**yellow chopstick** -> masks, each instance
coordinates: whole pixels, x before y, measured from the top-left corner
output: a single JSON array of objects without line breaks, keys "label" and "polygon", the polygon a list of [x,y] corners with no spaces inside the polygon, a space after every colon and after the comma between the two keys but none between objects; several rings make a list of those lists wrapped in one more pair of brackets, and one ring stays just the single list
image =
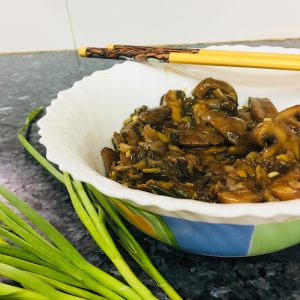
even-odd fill
[{"label": "yellow chopstick", "polygon": [[185,49],[175,48],[153,47],[118,45],[108,45],[108,48],[95,48],[87,47],[78,49],[80,56],[94,57],[116,59],[127,59],[141,61],[145,61],[154,60],[168,63],[191,64],[222,66],[236,67],[257,68],[288,70],[300,70],[300,55],[296,54],[268,53],[219,50],[205,49]]},{"label": "yellow chopstick", "polygon": [[300,55],[292,54],[259,53],[243,52],[237,52],[233,53],[229,51],[205,50],[200,50],[198,54],[182,53],[176,53],[171,52],[169,55],[169,63],[192,64],[207,65],[224,66],[235,67],[258,68],[270,69],[289,70],[300,70]]}]

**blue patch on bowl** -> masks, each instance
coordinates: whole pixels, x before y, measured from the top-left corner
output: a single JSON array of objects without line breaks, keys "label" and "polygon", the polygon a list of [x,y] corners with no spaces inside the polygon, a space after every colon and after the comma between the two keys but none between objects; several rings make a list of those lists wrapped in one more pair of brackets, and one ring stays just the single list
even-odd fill
[{"label": "blue patch on bowl", "polygon": [[250,245],[253,232],[254,232],[254,225],[221,224],[187,220],[171,217],[163,216],[163,218],[174,235],[176,239],[178,247],[189,252],[220,256],[244,256],[248,255]]}]

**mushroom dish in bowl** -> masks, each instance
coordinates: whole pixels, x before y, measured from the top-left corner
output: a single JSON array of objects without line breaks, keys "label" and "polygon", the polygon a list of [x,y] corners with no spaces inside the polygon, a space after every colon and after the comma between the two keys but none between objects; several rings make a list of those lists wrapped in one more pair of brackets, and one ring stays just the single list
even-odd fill
[{"label": "mushroom dish in bowl", "polygon": [[[149,235],[178,249],[201,254],[219,256],[249,256],[274,252],[299,243],[300,213],[299,121],[300,72],[288,71],[204,66],[125,62],[107,70],[98,71],[78,82],[71,88],[60,93],[47,109],[47,113],[39,122],[41,142],[46,147],[48,159],[77,179],[91,184],[105,197],[110,200],[111,205],[132,224]],[[300,53],[300,50],[265,47],[254,48],[242,46],[219,46],[218,49],[288,53]]]}]

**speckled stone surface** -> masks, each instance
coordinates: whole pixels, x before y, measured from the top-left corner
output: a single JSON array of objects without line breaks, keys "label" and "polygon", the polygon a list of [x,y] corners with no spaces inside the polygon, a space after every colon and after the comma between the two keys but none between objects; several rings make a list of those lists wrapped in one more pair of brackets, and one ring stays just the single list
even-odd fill
[{"label": "speckled stone surface", "polygon": [[[0,55],[0,183],[18,194],[25,199],[58,228],[81,252],[88,260],[113,275],[120,277],[118,273],[108,259],[95,244],[81,224],[73,210],[65,188],[57,182],[40,167],[20,145],[17,139],[17,132],[24,121],[26,115],[34,108],[41,106],[48,106],[51,100],[55,98],[59,91],[71,87],[74,82],[96,70],[110,68],[116,61],[82,59],[77,57],[76,53],[71,51],[42,53],[6,55]],[[269,299],[300,299],[300,244],[280,252],[257,257],[241,258],[219,258],[200,256],[178,251],[158,242],[129,226],[137,239],[142,245],[160,271],[185,299]],[[153,281],[122,251],[135,272],[159,299],[167,299]],[[284,41],[267,41],[243,43],[250,45],[268,45],[300,48],[300,40],[286,40]],[[37,128],[34,124],[29,135],[31,141],[40,151],[44,152],[43,147],[38,144]]]}]

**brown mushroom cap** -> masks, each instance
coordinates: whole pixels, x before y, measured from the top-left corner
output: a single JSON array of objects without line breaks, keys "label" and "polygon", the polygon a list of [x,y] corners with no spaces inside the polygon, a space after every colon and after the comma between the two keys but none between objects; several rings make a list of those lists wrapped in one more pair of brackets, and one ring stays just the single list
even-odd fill
[{"label": "brown mushroom cap", "polygon": [[147,110],[146,110],[140,113],[138,117],[143,123],[152,125],[160,122],[167,118],[171,113],[171,108],[167,106],[160,106],[155,108]]},{"label": "brown mushroom cap", "polygon": [[242,119],[235,117],[225,116],[220,117],[212,118],[209,122],[215,129],[223,135],[226,140],[235,145],[239,144],[240,139],[241,139],[246,132],[247,127],[247,123]]},{"label": "brown mushroom cap", "polygon": [[275,120],[267,120],[259,124],[252,130],[251,135],[253,142],[262,147],[264,156],[268,158],[272,156],[284,153],[289,150],[294,154],[296,159],[300,160],[300,138],[284,123],[279,121]]},{"label": "brown mushroom cap", "polygon": [[272,102],[267,98],[257,98],[249,97],[248,102],[250,111],[253,117],[257,122],[261,122],[262,121],[266,118],[272,118],[272,119],[276,116],[278,112],[276,108]]},{"label": "brown mushroom cap", "polygon": [[238,111],[237,109],[237,117],[242,119],[248,123],[253,122],[254,122],[254,120],[250,111],[248,110],[243,109],[239,109]]},{"label": "brown mushroom cap", "polygon": [[138,137],[136,133],[133,129],[124,127],[120,132],[123,139],[126,143],[132,146],[136,145],[138,140]]},{"label": "brown mushroom cap", "polygon": [[280,200],[288,200],[300,198],[300,165],[299,163],[290,168],[290,169],[286,174],[282,175],[276,179],[268,186],[268,190],[272,196]]},{"label": "brown mushroom cap", "polygon": [[110,148],[106,147],[104,147],[101,152],[101,154],[104,164],[107,175],[108,174],[111,168],[113,162],[118,160],[118,156],[116,152]]},{"label": "brown mushroom cap", "polygon": [[216,98],[222,100],[221,104],[222,110],[224,110],[232,112],[236,111],[238,104],[238,97],[236,92],[232,86],[228,83],[224,81],[218,80],[211,78],[207,78],[199,83],[194,89],[192,93],[195,98],[201,98],[209,99]]},{"label": "brown mushroom cap", "polygon": [[276,121],[281,121],[283,122],[290,128],[295,132],[298,133],[300,132],[300,105],[296,105],[279,112],[275,118]]}]

